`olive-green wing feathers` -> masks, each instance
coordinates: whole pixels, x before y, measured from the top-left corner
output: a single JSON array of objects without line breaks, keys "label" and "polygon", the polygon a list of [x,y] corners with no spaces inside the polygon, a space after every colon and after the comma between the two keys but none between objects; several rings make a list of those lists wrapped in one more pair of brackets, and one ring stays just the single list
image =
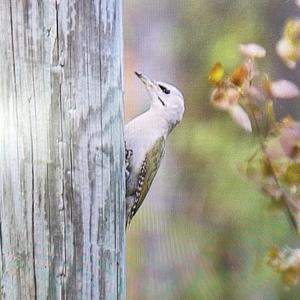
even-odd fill
[{"label": "olive-green wing feathers", "polygon": [[131,209],[127,214],[126,222],[126,226],[128,225],[135,214],[143,202],[147,194],[157,172],[160,165],[160,163],[165,151],[165,138],[161,136],[155,143],[146,156],[141,167],[140,173],[138,178],[137,187],[135,194],[135,198],[134,203]]}]

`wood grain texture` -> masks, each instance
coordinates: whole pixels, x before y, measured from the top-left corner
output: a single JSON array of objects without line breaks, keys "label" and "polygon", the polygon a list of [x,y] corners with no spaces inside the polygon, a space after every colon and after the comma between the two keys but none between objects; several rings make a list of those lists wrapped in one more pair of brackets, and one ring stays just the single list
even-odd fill
[{"label": "wood grain texture", "polygon": [[121,0],[51,0],[47,1],[33,0],[1,0],[0,5],[0,67],[0,249],[1,299],[125,299],[124,279],[124,156],[123,141],[122,18]]}]

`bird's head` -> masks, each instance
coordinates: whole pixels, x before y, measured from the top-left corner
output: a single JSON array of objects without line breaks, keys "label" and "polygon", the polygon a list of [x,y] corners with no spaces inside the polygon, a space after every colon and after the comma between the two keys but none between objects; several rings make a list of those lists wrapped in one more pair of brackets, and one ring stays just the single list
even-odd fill
[{"label": "bird's head", "polygon": [[152,80],[147,77],[141,73],[135,72],[136,76],[143,82],[150,94],[152,100],[151,104],[151,108],[161,114],[165,117],[172,127],[181,121],[185,109],[184,104],[184,99],[182,93],[178,89],[171,85],[167,83]]}]

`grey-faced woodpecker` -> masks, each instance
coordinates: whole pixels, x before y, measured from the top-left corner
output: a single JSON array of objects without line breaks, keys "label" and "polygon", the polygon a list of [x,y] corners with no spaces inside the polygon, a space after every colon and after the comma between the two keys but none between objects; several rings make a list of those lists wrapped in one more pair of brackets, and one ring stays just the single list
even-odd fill
[{"label": "grey-faced woodpecker", "polygon": [[182,119],[184,111],[184,98],[180,91],[172,85],[162,82],[151,80],[141,73],[135,72],[138,78],[143,82],[151,97],[151,104],[148,110],[130,121],[125,126],[126,170],[126,227],[127,227],[145,199],[151,185],[160,165],[162,158],[164,155],[166,138],[175,127]]}]

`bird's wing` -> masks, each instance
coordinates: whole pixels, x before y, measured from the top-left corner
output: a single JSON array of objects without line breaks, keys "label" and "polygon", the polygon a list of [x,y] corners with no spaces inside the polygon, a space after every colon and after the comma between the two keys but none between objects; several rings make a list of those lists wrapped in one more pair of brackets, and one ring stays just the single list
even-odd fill
[{"label": "bird's wing", "polygon": [[140,172],[138,177],[137,188],[135,192],[135,197],[133,206],[132,206],[128,212],[127,210],[126,226],[128,225],[135,214],[143,202],[147,194],[157,172],[160,165],[160,163],[165,151],[165,138],[161,136],[155,143],[148,153],[146,155],[145,159],[142,164]]}]

